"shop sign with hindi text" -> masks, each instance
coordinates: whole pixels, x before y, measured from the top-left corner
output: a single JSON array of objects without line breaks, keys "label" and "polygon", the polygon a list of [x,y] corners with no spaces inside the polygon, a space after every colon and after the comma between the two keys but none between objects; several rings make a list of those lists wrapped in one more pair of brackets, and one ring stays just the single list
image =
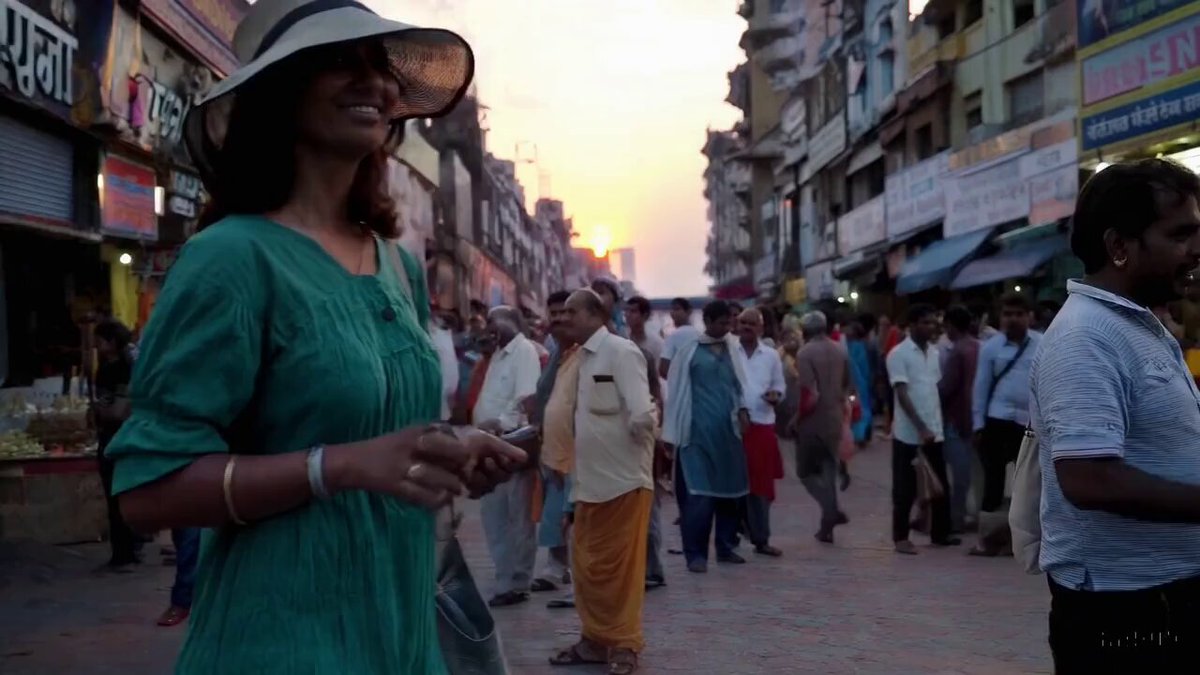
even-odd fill
[{"label": "shop sign with hindi text", "polygon": [[0,0],[0,88],[61,114],[69,110],[74,101],[73,73],[78,43],[74,30],[76,19],[74,2],[54,2],[44,0],[27,3],[16,0]]},{"label": "shop sign with hindi text", "polygon": [[943,192],[943,184],[948,168],[949,152],[944,152],[912,166],[886,176],[885,183],[887,233],[888,238],[895,239],[942,219],[945,213],[945,196]]},{"label": "shop sign with hindi text", "polygon": [[1091,45],[1103,41],[1146,22],[1153,20],[1186,5],[1193,0],[1078,0],[1078,35],[1077,48],[1082,50]]},{"label": "shop sign with hindi text", "polygon": [[842,216],[838,221],[837,227],[839,254],[845,256],[886,239],[885,202],[885,195],[879,195]]},{"label": "shop sign with hindi text", "polygon": [[103,164],[103,190],[101,194],[101,227],[106,234],[140,240],[153,241],[158,239],[157,217],[155,211],[155,172],[150,168],[118,156],[110,154],[105,157]]},{"label": "shop sign with hindi text", "polygon": [[159,39],[132,14],[119,9],[113,32],[114,46],[110,69],[112,78],[108,85],[108,111],[110,119],[123,139],[151,152],[160,152],[181,161],[186,157],[181,141],[183,122],[191,106],[213,85],[214,77],[211,70],[194,62],[188,57]]}]

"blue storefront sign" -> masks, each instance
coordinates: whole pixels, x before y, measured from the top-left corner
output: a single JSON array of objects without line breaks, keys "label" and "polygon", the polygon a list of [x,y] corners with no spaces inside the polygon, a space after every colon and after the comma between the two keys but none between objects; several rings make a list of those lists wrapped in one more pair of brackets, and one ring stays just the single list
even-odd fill
[{"label": "blue storefront sign", "polygon": [[1151,97],[1093,115],[1083,117],[1081,122],[1082,146],[1085,151],[1124,141],[1149,133],[1166,129],[1195,120],[1200,116],[1200,79]]},{"label": "blue storefront sign", "polygon": [[1078,49],[1082,49],[1090,45],[1122,32],[1188,4],[1192,0],[1097,0],[1090,2],[1079,0],[1077,4],[1078,10]]}]

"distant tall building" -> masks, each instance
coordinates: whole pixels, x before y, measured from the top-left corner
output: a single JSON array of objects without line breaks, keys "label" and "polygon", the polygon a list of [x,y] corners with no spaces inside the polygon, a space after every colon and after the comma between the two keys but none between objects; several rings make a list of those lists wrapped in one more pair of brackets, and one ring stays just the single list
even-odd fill
[{"label": "distant tall building", "polygon": [[615,259],[616,265],[615,274],[619,280],[636,282],[635,255],[635,250],[632,248],[613,249],[610,254],[610,261]]},{"label": "distant tall building", "polygon": [[595,278],[612,274],[609,255],[597,256],[592,249],[576,247],[572,249],[579,267],[581,286],[589,285]]}]

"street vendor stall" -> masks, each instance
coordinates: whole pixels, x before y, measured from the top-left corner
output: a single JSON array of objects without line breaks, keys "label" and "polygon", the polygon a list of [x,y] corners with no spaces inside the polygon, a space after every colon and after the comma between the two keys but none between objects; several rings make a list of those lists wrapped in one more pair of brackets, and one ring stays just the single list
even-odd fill
[{"label": "street vendor stall", "polygon": [[32,387],[0,389],[0,540],[28,539],[50,544],[97,540],[104,535],[107,522],[104,497],[96,464],[96,436],[89,422],[87,399],[79,395],[77,379],[64,395],[62,377],[36,381]]}]

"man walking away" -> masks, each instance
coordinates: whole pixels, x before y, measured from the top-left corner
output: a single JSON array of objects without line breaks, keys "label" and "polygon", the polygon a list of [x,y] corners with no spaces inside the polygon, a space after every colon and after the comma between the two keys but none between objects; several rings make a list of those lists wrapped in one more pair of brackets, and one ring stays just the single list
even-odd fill
[{"label": "man walking away", "polygon": [[[892,477],[893,519],[893,539],[896,553],[912,555],[918,551],[909,538],[910,516],[918,491],[917,462],[926,463],[944,488],[948,483],[943,451],[944,433],[938,389],[941,374],[937,349],[930,343],[937,327],[936,313],[932,306],[920,304],[911,307],[908,314],[909,336],[887,356],[887,368],[895,396],[895,417],[893,429]],[[931,542],[936,546],[959,545],[961,540],[952,536],[949,501],[943,491],[942,495],[931,499],[930,507],[932,518],[930,529]]]},{"label": "man walking away", "polygon": [[653,494],[652,457],[656,426],[656,409],[650,395],[647,364],[641,350],[630,341],[612,334],[606,326],[611,317],[596,292],[586,289],[574,292],[565,306],[575,340],[581,344],[575,427],[576,456],[572,498],[575,506],[572,551],[576,603],[582,626],[580,641],[551,659],[553,665],[608,663],[610,674],[626,675],[638,669],[638,655],[644,647],[642,612],[645,589],[646,538]]},{"label": "man walking away", "polygon": [[800,402],[794,426],[797,474],[802,483],[821,508],[821,522],[815,537],[819,542],[833,544],[835,526],[848,523],[848,517],[837,507],[838,453],[844,431],[846,402],[854,391],[846,349],[829,337],[827,319],[823,313],[815,311],[803,315],[800,321],[805,343],[796,358]]},{"label": "man walking away", "polygon": [[782,399],[786,390],[781,359],[777,351],[761,341],[764,325],[762,315],[758,309],[747,309],[739,317],[740,349],[745,360],[746,388],[743,405],[748,410],[750,420],[743,436],[750,492],[744,499],[748,534],[757,554],[775,557],[783,555],[780,550],[770,545],[770,508],[775,496],[775,481],[783,478],[783,465],[775,429],[775,407]]},{"label": "man walking away", "polygon": [[969,333],[973,317],[964,306],[952,306],[945,312],[946,334],[949,341],[949,351],[943,356],[944,372],[938,385],[945,430],[944,450],[949,468],[952,531],[959,533],[965,531],[968,518],[974,515],[968,503],[972,471],[971,439],[973,435],[972,404],[980,342]]},{"label": "man walking away", "polygon": [[1046,334],[1032,368],[1032,426],[1038,440],[1042,475],[1040,564],[1050,588],[1049,640],[1057,675],[1174,674],[1195,673],[1200,657],[1200,398],[1178,345],[1147,308],[1179,299],[1194,277],[1200,258],[1200,177],[1175,162],[1154,159],[1111,166],[1093,176],[1081,190],[1072,222],[1071,249],[1084,265],[1084,280],[1068,282],[1068,298]]},{"label": "man walking away", "polygon": [[1003,297],[1001,303],[1001,331],[980,346],[973,398],[973,423],[976,434],[975,442],[983,469],[984,481],[980,515],[979,542],[971,551],[971,555],[991,557],[999,555],[1010,549],[1007,519],[1003,506],[1007,467],[1016,461],[1024,431],[1029,421],[1029,404],[1030,368],[1042,336],[1028,329],[1032,318],[1032,305],[1024,295],[1010,294]]},{"label": "man walking away", "polygon": [[[532,514],[532,502],[536,478],[531,467],[515,473],[513,477],[480,500],[481,515],[487,542],[496,569],[497,593],[488,603],[493,607],[514,605],[528,600],[537,551],[536,529]],[[525,420],[522,407],[525,400],[535,395],[540,371],[539,357],[531,342],[525,337],[521,313],[511,307],[501,306],[490,310],[487,321],[488,338],[497,344],[497,350],[490,360],[473,414],[475,426],[492,433],[504,433],[519,428]]]}]

